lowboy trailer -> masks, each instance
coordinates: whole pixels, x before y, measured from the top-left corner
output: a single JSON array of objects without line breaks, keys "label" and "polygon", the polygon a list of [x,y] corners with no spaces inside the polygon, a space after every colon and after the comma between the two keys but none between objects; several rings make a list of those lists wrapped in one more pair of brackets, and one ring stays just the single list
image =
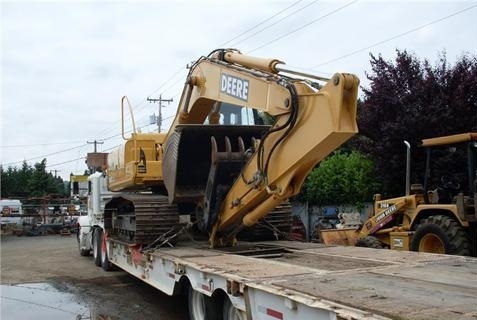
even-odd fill
[{"label": "lowboy trailer", "polygon": [[188,293],[190,314],[193,319],[365,319],[477,319],[477,259],[468,257],[409,252],[399,252],[365,248],[333,246],[285,241],[242,244],[231,251],[209,249],[206,243],[182,242],[173,248],[161,248],[143,252],[117,241],[109,240],[105,242],[110,261],[132,275],[169,295]]},{"label": "lowboy trailer", "polygon": [[[462,319],[476,320],[477,316],[477,259],[472,257],[342,246],[327,246],[323,244],[291,241],[241,242],[234,247],[210,248],[210,242],[187,240],[186,233],[181,233],[179,242],[172,234],[146,246],[134,245],[109,237],[105,227],[104,206],[112,197],[112,193],[107,190],[105,176],[99,172],[89,176],[91,190],[88,205],[88,216],[79,216],[78,241],[80,254],[87,257],[92,251],[95,264],[108,271],[116,266],[169,295],[187,295],[190,319],[264,319],[268,320],[285,319]],[[182,226],[187,226],[187,221],[183,221]]]}]

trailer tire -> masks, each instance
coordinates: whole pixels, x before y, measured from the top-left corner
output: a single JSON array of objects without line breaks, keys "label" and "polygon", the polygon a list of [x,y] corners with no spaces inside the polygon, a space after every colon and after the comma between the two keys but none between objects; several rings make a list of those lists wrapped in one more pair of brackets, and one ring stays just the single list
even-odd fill
[{"label": "trailer tire", "polygon": [[421,220],[421,221],[417,227],[411,243],[411,251],[436,253],[445,254],[470,256],[470,248],[469,241],[464,230],[462,228],[454,219],[443,215],[435,215]]},{"label": "trailer tire", "polygon": [[101,259],[101,254],[102,234],[102,229],[100,228],[96,228],[93,233],[93,252],[94,262],[96,266],[100,267],[101,265],[102,257]]},{"label": "trailer tire", "polygon": [[188,296],[188,300],[189,318],[192,320],[201,320],[205,319],[210,320],[219,320],[222,313],[221,306],[217,298],[207,296],[193,289],[192,286],[189,286]]},{"label": "trailer tire", "polygon": [[376,237],[372,236],[367,236],[364,238],[358,239],[357,243],[356,241],[356,246],[359,247],[364,247],[378,249],[382,249],[383,247],[380,241]]},{"label": "trailer tire", "polygon": [[226,297],[224,302],[223,309],[223,320],[245,320],[246,318],[246,314],[242,311],[234,307],[231,301],[227,298]]}]

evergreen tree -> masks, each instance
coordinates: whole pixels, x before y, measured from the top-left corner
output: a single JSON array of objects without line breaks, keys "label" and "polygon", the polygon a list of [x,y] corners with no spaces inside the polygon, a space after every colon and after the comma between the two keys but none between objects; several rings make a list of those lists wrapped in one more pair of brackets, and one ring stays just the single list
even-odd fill
[{"label": "evergreen tree", "polygon": [[39,197],[51,194],[69,195],[66,190],[63,180],[59,177],[55,177],[46,171],[46,159],[43,159],[41,162],[37,163],[32,167],[24,161],[20,169],[10,167],[5,170],[0,165],[1,177],[1,197],[6,198],[18,198]]}]

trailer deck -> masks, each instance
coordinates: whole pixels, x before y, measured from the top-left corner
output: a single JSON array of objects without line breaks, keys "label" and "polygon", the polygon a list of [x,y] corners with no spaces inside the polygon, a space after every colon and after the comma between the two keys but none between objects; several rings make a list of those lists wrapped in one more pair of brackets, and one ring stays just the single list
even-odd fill
[{"label": "trailer deck", "polygon": [[246,312],[249,319],[361,319],[477,319],[477,258],[410,252],[403,252],[354,247],[326,246],[318,244],[282,241],[256,243],[244,243],[229,250],[210,250],[205,243],[190,242],[182,243],[173,248],[160,248],[141,255],[130,250],[122,255],[128,260],[127,267],[115,254],[112,261],[157,288],[169,294],[174,294],[174,286],[186,275],[194,289],[210,296],[217,288],[226,291],[236,307]]}]

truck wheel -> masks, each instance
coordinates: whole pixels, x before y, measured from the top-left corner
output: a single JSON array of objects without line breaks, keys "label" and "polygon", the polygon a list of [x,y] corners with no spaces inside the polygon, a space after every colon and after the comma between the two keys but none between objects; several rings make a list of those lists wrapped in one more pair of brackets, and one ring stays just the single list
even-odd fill
[{"label": "truck wheel", "polygon": [[100,250],[101,248],[101,255],[100,253],[101,261],[101,266],[104,271],[112,271],[113,269],[113,265],[109,260],[107,249],[107,245],[104,232],[102,232],[101,243]]},{"label": "truck wheel", "polygon": [[470,246],[464,230],[459,225],[455,220],[443,215],[435,215],[422,220],[418,226],[411,242],[411,250],[421,252],[426,252],[442,254],[463,255],[470,255]]},{"label": "truck wheel", "polygon": [[382,249],[383,247],[381,243],[376,237],[372,236],[367,236],[364,238],[358,239],[357,243],[356,241],[356,246],[361,247],[373,248],[378,249]]},{"label": "truck wheel", "polygon": [[223,308],[223,320],[245,320],[246,316],[244,312],[234,307],[230,300],[227,298],[225,298],[225,302]]},{"label": "truck wheel", "polygon": [[97,227],[94,231],[93,236],[93,252],[94,262],[96,266],[101,266],[101,254],[102,234],[102,229],[98,228]]},{"label": "truck wheel", "polygon": [[207,296],[195,290],[190,286],[188,294],[188,298],[189,318],[192,320],[205,320],[203,319],[212,320],[218,320],[221,313],[220,305],[216,299]]}]

